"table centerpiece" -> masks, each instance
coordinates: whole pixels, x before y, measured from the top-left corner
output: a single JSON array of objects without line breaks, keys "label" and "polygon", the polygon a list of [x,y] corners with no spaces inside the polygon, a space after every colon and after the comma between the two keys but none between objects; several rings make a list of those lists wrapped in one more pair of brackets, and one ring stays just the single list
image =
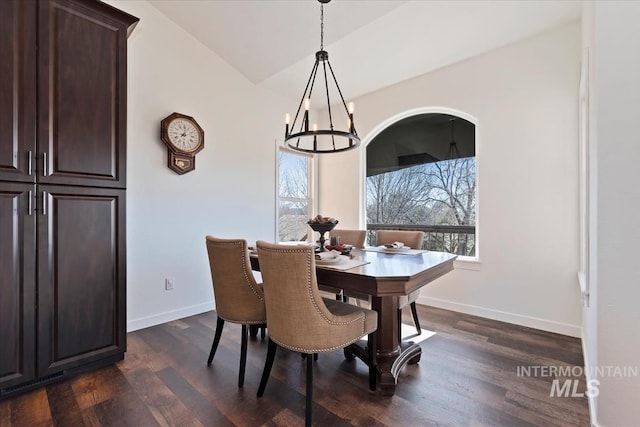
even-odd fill
[{"label": "table centerpiece", "polygon": [[313,218],[308,220],[307,223],[311,229],[319,233],[320,237],[318,241],[320,247],[319,251],[325,251],[325,233],[333,230],[339,221],[332,217],[325,217],[321,215],[317,215],[317,216]]}]

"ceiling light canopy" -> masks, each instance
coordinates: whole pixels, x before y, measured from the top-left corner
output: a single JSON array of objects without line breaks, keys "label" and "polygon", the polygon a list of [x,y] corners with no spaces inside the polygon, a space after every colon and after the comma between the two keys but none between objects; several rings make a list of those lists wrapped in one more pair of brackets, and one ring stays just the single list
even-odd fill
[{"label": "ceiling light canopy", "polygon": [[[320,50],[316,52],[314,65],[292,123],[290,124],[290,116],[287,112],[285,119],[285,141],[288,147],[297,151],[312,153],[329,153],[340,152],[353,149],[359,146],[360,140],[355,129],[353,118],[354,107],[353,103],[346,104],[329,60],[328,54],[323,48],[324,19],[323,6],[331,0],[318,0],[320,4]],[[326,108],[327,118],[323,127],[318,127],[317,121],[310,122],[309,111],[312,105],[316,108]],[[333,106],[336,111],[332,110],[331,95],[336,99],[336,93],[339,97],[340,102]],[[317,73],[321,74],[321,84],[315,87]],[[336,112],[336,119],[332,116]],[[312,100],[312,95],[316,95]]]}]

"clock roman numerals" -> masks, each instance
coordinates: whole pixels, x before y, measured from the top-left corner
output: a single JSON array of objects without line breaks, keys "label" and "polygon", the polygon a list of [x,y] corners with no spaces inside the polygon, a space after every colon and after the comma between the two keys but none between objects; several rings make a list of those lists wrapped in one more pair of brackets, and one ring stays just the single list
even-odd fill
[{"label": "clock roman numerals", "polygon": [[192,151],[196,149],[200,143],[200,135],[197,129],[193,123],[184,119],[178,118],[169,123],[167,131],[170,143],[174,145],[177,148],[183,151]]}]

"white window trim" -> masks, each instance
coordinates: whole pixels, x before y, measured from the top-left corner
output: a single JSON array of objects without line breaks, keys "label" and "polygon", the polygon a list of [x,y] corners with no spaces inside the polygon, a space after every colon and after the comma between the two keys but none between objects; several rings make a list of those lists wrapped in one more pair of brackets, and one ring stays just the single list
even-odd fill
[{"label": "white window trim", "polygon": [[[316,155],[300,152],[290,149],[284,145],[280,145],[276,144],[275,155],[275,161],[276,165],[275,170],[275,224],[274,237],[273,241],[279,242],[280,219],[279,212],[281,200],[299,200],[291,198],[280,198],[279,189],[280,191],[280,182],[279,184],[280,172],[279,155],[281,151],[286,153],[304,156],[309,158],[308,179],[308,204],[310,217],[317,211],[318,201],[317,203],[318,187],[318,160]],[[311,241],[313,234],[307,233],[307,241]]]}]

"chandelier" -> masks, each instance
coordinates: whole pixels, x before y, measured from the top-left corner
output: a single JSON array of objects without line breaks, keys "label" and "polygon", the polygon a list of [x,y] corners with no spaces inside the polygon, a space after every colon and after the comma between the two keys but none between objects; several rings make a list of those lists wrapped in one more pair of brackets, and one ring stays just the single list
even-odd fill
[{"label": "chandelier", "polygon": [[[290,124],[290,116],[287,112],[285,119],[285,141],[288,147],[297,151],[312,153],[329,153],[340,152],[353,149],[359,146],[360,141],[354,125],[353,118],[354,106],[352,102],[347,106],[328,58],[328,54],[323,47],[324,19],[323,6],[331,0],[318,0],[320,4],[320,50],[316,52],[314,65],[292,123]],[[325,87],[319,87],[316,91],[316,99],[322,99],[319,103],[320,108],[326,106],[327,114],[327,126],[319,129],[317,122],[310,124],[309,112],[312,102],[312,96],[319,70]],[[340,101],[335,108],[339,111],[333,111],[330,97],[331,93],[339,95]],[[339,123],[334,122],[333,112],[340,112]],[[339,130],[343,125],[345,130]]]},{"label": "chandelier", "polygon": [[450,120],[449,118],[451,125],[451,140],[447,154],[445,158],[445,160],[451,160],[461,158],[454,136],[454,126],[455,118],[451,118]]}]

